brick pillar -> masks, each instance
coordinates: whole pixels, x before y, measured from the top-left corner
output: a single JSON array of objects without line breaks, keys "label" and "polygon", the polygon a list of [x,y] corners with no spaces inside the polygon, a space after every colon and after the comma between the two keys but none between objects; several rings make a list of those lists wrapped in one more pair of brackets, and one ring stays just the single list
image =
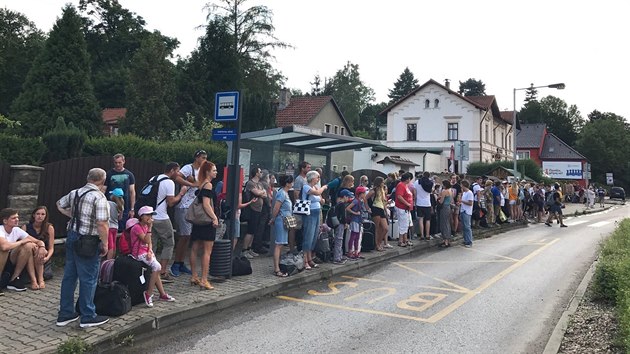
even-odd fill
[{"label": "brick pillar", "polygon": [[20,213],[21,224],[28,221],[31,213],[38,204],[38,199],[40,180],[44,168],[35,166],[25,165],[12,165],[9,188],[8,203],[8,207],[15,209]]}]

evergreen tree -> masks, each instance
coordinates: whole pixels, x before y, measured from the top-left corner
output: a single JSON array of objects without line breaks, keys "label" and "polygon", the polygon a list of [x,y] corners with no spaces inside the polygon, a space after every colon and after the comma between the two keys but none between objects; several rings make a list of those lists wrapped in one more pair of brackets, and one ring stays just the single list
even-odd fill
[{"label": "evergreen tree", "polygon": [[414,76],[407,66],[394,84],[394,88],[390,89],[388,96],[390,100],[389,104],[397,101],[418,87],[418,80]]},{"label": "evergreen tree", "polygon": [[459,81],[459,89],[458,93],[459,93],[465,96],[486,96],[485,89],[485,84],[481,80],[477,80],[473,78],[470,78],[464,82]]},{"label": "evergreen tree", "polygon": [[361,130],[360,114],[374,98],[374,91],[363,83],[360,77],[359,68],[358,64],[354,64],[347,62],[343,69],[337,71],[334,77],[327,82],[324,91],[324,95],[332,95],[348,123],[353,130]]},{"label": "evergreen tree", "polygon": [[0,114],[8,115],[12,101],[17,98],[21,91],[29,70],[44,44],[45,39],[43,33],[23,14],[6,9],[0,7]]},{"label": "evergreen tree", "polygon": [[529,89],[528,87],[526,91],[526,96],[524,102],[525,100],[526,104],[532,101],[538,100],[537,99],[537,95],[538,91],[537,90],[532,83]]},{"label": "evergreen tree", "polygon": [[44,48],[35,61],[28,74],[23,91],[12,105],[12,119],[21,121],[23,131],[26,135],[35,136],[41,136],[44,132],[53,128],[58,117],[62,117],[69,123],[91,135],[101,135],[103,125],[98,104],[95,98],[90,80],[90,71],[89,60],[85,41],[82,30],[82,21],[73,6],[66,4],[61,18],[57,20],[50,33]]},{"label": "evergreen tree", "polygon": [[167,58],[171,56],[171,49],[166,47],[159,32],[155,32],[146,39],[133,57],[130,70],[130,78],[126,94],[128,98],[128,110],[125,119],[121,121],[121,132],[132,133],[145,138],[165,138],[170,136],[170,131],[175,128],[174,122],[171,116],[171,107],[173,107],[175,94],[174,71],[173,65]]},{"label": "evergreen tree", "polygon": [[321,81],[320,75],[316,74],[314,77],[313,82],[310,82],[311,88],[310,95],[315,96],[321,96],[323,91]]}]

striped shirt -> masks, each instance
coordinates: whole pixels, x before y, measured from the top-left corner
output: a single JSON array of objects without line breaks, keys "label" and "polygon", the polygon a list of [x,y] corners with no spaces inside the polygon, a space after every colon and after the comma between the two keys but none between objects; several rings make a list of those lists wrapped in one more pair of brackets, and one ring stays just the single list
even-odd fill
[{"label": "striped shirt", "polygon": [[[56,204],[63,209],[70,209],[73,215],[77,215],[80,223],[80,227],[77,231],[77,220],[74,224],[74,231],[76,231],[81,235],[99,235],[97,225],[97,221],[108,221],[109,217],[109,206],[106,198],[97,186],[88,182],[85,186],[77,190],[73,190],[68,194],[61,198]],[[79,201],[77,214],[72,209],[77,191],[79,196],[88,191]],[[70,226],[73,222],[68,223],[68,231],[70,231]]]}]

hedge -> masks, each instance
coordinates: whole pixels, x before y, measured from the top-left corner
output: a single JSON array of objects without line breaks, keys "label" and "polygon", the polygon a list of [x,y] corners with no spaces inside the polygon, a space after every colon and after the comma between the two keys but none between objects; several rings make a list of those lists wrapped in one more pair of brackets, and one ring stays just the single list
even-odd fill
[{"label": "hedge", "polygon": [[0,133],[0,160],[1,160],[13,165],[19,165],[24,164],[37,166],[41,164],[43,156],[46,150],[46,147],[40,138],[24,138],[8,134],[4,134]]}]

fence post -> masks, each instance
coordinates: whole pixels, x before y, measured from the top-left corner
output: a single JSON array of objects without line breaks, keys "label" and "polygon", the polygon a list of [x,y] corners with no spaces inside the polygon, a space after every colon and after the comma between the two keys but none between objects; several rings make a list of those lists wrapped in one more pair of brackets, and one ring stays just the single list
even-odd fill
[{"label": "fence post", "polygon": [[25,165],[12,165],[10,174],[9,193],[7,199],[9,208],[16,209],[21,217],[21,223],[28,221],[31,213],[38,204],[38,198],[40,182],[40,178],[44,168],[35,166]]}]

